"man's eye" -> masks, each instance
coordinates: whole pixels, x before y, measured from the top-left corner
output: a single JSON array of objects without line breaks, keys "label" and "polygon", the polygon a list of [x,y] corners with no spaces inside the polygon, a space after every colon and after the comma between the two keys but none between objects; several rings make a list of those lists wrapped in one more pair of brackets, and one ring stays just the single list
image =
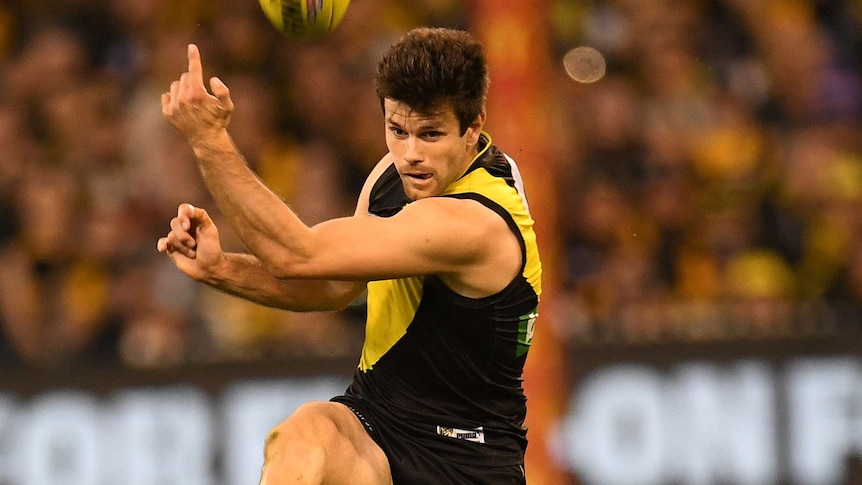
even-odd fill
[{"label": "man's eye", "polygon": [[404,136],[407,134],[405,130],[395,127],[391,127],[390,129],[394,135],[399,136]]},{"label": "man's eye", "polygon": [[427,139],[437,139],[441,137],[442,133],[438,131],[431,131],[424,133],[424,137]]}]

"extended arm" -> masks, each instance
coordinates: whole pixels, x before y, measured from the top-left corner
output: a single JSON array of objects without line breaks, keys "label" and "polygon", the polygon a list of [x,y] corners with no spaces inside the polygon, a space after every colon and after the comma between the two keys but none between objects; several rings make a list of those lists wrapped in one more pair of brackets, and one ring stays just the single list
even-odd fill
[{"label": "extended arm", "polygon": [[266,270],[258,259],[252,255],[237,253],[227,253],[222,263],[223,267],[212,272],[203,282],[223,291],[263,305],[293,311],[336,311],[344,308],[357,298],[365,289],[364,283],[329,280],[314,280],[278,279]]}]

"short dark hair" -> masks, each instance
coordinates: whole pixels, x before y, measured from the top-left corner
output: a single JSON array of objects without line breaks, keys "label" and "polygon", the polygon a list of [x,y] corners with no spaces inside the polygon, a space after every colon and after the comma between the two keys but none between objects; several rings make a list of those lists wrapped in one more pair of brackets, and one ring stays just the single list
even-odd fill
[{"label": "short dark hair", "polygon": [[405,104],[418,112],[428,114],[436,109],[451,105],[459,122],[462,135],[473,121],[484,111],[489,82],[488,69],[482,45],[469,33],[461,30],[421,27],[412,30],[391,46],[379,63],[376,78],[376,91],[382,105],[385,99],[391,99]]}]

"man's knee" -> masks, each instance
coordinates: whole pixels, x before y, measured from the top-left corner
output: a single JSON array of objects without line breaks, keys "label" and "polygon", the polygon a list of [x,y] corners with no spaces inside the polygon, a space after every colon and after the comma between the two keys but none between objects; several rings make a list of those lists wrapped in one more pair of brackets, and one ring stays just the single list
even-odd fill
[{"label": "man's knee", "polygon": [[327,440],[331,439],[333,433],[337,432],[336,426],[326,411],[325,403],[311,402],[301,406],[289,417],[271,429],[266,438],[265,450],[275,450],[288,446],[298,447],[298,446],[314,448],[325,447]]},{"label": "man's knee", "polygon": [[339,485],[347,483],[372,484],[391,483],[388,461],[382,451],[371,439],[351,411],[343,405],[329,402],[311,402],[300,407],[287,419],[275,426],[266,437],[265,456],[262,485],[289,483],[310,484],[330,483]]},{"label": "man's knee", "polygon": [[298,483],[316,483],[314,476],[322,476],[326,466],[326,461],[328,441],[332,439],[333,433],[337,432],[335,425],[327,415],[323,403],[309,403],[302,406],[288,418],[272,428],[266,437],[264,448],[264,474],[282,477],[292,477],[299,474],[310,481],[302,481]]}]

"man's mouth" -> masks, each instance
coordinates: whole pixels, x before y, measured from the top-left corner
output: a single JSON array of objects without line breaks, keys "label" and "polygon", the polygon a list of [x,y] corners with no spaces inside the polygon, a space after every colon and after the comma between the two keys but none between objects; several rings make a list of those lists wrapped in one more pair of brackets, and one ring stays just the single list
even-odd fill
[{"label": "man's mouth", "polygon": [[429,173],[427,173],[413,174],[409,173],[404,175],[414,179],[421,180],[426,180],[431,178],[433,176]]}]

